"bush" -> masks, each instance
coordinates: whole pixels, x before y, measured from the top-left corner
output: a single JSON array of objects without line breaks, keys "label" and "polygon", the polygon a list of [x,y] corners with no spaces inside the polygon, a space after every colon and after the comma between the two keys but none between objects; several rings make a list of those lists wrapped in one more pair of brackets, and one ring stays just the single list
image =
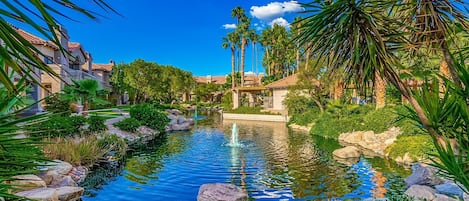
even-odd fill
[{"label": "bush", "polygon": [[142,124],[158,131],[163,132],[165,131],[165,126],[169,123],[169,119],[166,114],[162,112],[152,105],[150,104],[140,104],[142,105],[137,105],[133,106],[130,110],[130,116],[141,122]]},{"label": "bush", "polygon": [[72,110],[70,105],[71,103],[71,101],[67,100],[62,97],[62,94],[56,93],[57,94],[53,94],[45,98],[46,105],[45,105],[44,109],[50,113],[59,114],[62,116],[70,116],[73,111]]},{"label": "bush", "polygon": [[228,113],[246,114],[272,114],[269,112],[262,112],[260,111],[264,109],[261,107],[254,107],[242,106],[235,109],[229,109],[225,111]]},{"label": "bush", "polygon": [[98,116],[90,116],[88,119],[88,123],[89,125],[88,130],[92,132],[102,131],[107,130],[107,126],[104,123],[106,119],[107,118],[105,118]]},{"label": "bush", "polygon": [[27,127],[26,129],[30,132],[30,136],[35,137],[43,138],[48,137],[68,137],[80,134],[81,130],[81,127],[85,124],[86,120],[83,116],[68,116],[52,115],[51,117],[43,122],[38,123]]},{"label": "bush", "polygon": [[284,103],[288,109],[288,113],[291,115],[301,114],[308,110],[315,107],[316,105],[312,99],[304,96],[289,93],[287,96],[287,97],[284,102]]},{"label": "bush", "polygon": [[[101,134],[98,141],[98,146],[105,150],[109,150],[112,151],[112,156],[113,158],[118,159],[122,159],[125,155],[127,151],[128,147],[126,141],[115,134]],[[108,155],[111,155],[111,153],[108,153]]]},{"label": "bush", "polygon": [[141,122],[136,119],[131,117],[132,118],[127,118],[121,121],[114,123],[113,125],[120,129],[124,131],[133,132],[134,132],[141,126]]},{"label": "bush", "polygon": [[321,114],[318,108],[314,108],[310,109],[305,111],[305,112],[293,115],[291,117],[289,121],[290,124],[295,124],[305,126],[315,121]]},{"label": "bush", "polygon": [[433,143],[432,138],[428,135],[399,135],[396,141],[388,147],[385,151],[385,153],[389,153],[389,155],[392,159],[396,159],[398,156],[403,157],[407,152],[413,160],[424,159],[428,158],[428,156],[432,154],[436,154],[436,150]]}]

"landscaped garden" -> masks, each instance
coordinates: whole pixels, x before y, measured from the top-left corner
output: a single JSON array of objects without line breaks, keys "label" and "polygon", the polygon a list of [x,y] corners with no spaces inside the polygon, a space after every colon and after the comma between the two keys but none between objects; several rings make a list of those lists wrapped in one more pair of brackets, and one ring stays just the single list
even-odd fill
[{"label": "landscaped garden", "polygon": [[[82,16],[93,19],[101,15],[68,1],[56,1],[57,5],[39,1],[0,3],[6,10],[0,15],[26,25],[46,38],[30,40],[23,31],[2,18],[0,72],[0,200],[147,200],[151,198],[162,200],[210,200],[220,192],[244,200],[362,200],[369,199],[406,200],[460,200],[469,198],[469,138],[467,129],[469,124],[468,13],[463,1],[375,1],[337,0],[299,4],[295,0],[283,4],[302,8],[293,22],[287,26],[276,23],[260,27],[239,5],[230,11],[234,23],[220,43],[231,57],[231,74],[220,76],[195,76],[183,68],[137,59],[131,62],[112,63],[112,69],[87,67],[85,63],[92,61],[89,53],[76,57],[77,43],[68,42],[65,47],[62,42],[69,37],[56,16],[69,17],[55,8],[68,8]],[[257,63],[258,46],[263,46],[262,65],[265,75],[245,74],[247,45],[252,46],[252,71]],[[108,12],[120,14],[103,1],[98,0],[93,5]],[[231,113],[245,118],[230,120],[222,116]],[[259,121],[260,117],[274,119],[274,115],[284,122]],[[70,72],[56,68],[69,63]],[[49,58],[43,48],[49,48],[54,54]],[[60,65],[51,60],[66,58]],[[254,17],[257,6],[253,6],[250,13]],[[294,78],[295,83],[289,83],[288,78]]]}]

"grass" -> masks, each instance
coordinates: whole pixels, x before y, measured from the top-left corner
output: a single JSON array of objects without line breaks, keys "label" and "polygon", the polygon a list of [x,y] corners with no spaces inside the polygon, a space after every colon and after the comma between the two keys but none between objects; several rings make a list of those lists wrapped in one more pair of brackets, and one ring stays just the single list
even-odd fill
[{"label": "grass", "polygon": [[68,162],[73,165],[80,166],[78,165],[90,166],[100,161],[105,160],[108,155],[112,152],[116,152],[120,154],[125,153],[127,146],[124,140],[115,136],[108,134],[104,134],[101,136],[92,135],[82,138],[64,138],[60,137],[51,139],[43,139],[44,143],[43,150],[46,156],[50,159],[57,159]]},{"label": "grass", "polygon": [[388,147],[385,151],[385,153],[389,153],[390,158],[395,159],[400,156],[400,157],[404,157],[405,153],[409,153],[409,155],[413,160],[426,159],[428,158],[429,154],[433,154],[437,153],[432,140],[429,135],[400,135],[395,142]]}]

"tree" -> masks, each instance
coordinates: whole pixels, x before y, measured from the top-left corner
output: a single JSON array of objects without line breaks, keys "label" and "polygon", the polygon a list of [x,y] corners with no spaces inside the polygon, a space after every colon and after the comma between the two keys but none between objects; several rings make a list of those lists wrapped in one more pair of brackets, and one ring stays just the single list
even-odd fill
[{"label": "tree", "polygon": [[231,51],[231,65],[232,69],[231,78],[231,87],[233,90],[236,86],[235,77],[235,70],[236,72],[235,65],[235,59],[236,47],[238,46],[239,42],[239,38],[235,32],[230,32],[226,38],[225,36],[222,40],[223,42],[222,44],[222,48],[226,49],[226,48],[230,47]]},{"label": "tree", "polygon": [[245,48],[248,42],[249,33],[251,20],[245,14],[245,13],[244,9],[239,6],[236,6],[232,11],[232,17],[236,17],[237,19],[237,24],[236,31],[235,31],[240,38],[241,44],[241,64],[240,68],[241,76],[241,86],[244,86],[244,79],[245,59]]},{"label": "tree", "polygon": [[106,90],[100,89],[99,84],[96,80],[90,79],[84,79],[86,80],[73,81],[73,85],[65,87],[63,91],[64,95],[63,97],[69,100],[73,101],[77,101],[81,104],[83,104],[83,115],[87,115],[86,111],[89,109],[90,105],[95,104],[104,104],[108,102],[103,99],[99,98],[100,95],[106,92]]},{"label": "tree", "polygon": [[196,95],[198,100],[207,101],[212,101],[212,93],[219,91],[220,87],[217,85],[213,83],[198,83],[194,91],[195,95]]}]

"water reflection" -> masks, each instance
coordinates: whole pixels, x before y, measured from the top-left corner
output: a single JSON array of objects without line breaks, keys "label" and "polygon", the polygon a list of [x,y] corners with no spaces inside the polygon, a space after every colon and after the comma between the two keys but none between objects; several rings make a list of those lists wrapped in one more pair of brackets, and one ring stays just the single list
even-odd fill
[{"label": "water reflection", "polygon": [[222,122],[217,118],[199,121],[193,132],[179,133],[170,134],[163,144],[155,148],[136,152],[128,158],[124,171],[116,179],[97,191],[97,196],[93,198],[85,196],[84,200],[146,200],[150,198],[158,200],[195,200],[199,186],[205,183],[233,183],[248,191],[252,198],[258,200],[291,200],[360,199],[375,197],[379,198],[396,192],[400,193],[404,188],[400,175],[407,172],[389,162],[381,159],[368,159],[362,158],[359,162],[352,165],[346,165],[333,160],[331,152],[340,146],[337,142],[318,137],[312,137],[306,133],[294,132],[290,130],[282,123],[250,122],[236,121],[239,129],[239,141],[243,143],[243,147],[234,147],[224,146],[230,141],[233,122],[229,121]]}]

